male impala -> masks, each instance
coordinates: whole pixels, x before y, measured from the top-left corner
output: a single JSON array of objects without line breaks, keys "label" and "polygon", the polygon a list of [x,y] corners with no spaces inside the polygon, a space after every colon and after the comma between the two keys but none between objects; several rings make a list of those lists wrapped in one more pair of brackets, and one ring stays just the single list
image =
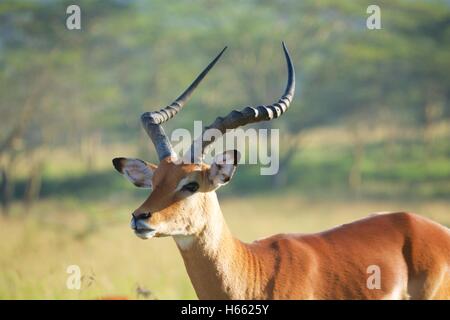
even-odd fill
[{"label": "male impala", "polygon": [[[138,159],[114,158],[113,163],[116,169],[138,187],[150,188],[152,192],[142,205],[132,213],[131,226],[137,236],[143,239],[164,236],[173,236],[182,256],[189,276],[199,299],[442,299],[450,299],[450,233],[448,229],[432,221],[416,215],[402,212],[376,215],[315,234],[280,234],[248,244],[242,242],[232,236],[223,217],[216,195],[215,190],[229,182],[235,172],[239,156],[237,151],[227,151],[217,157],[212,165],[203,164],[203,157],[212,141],[200,138],[193,142],[191,149],[180,162],[161,126],[181,110],[196,87],[221,56],[225,48],[208,66],[176,101],[159,111],[142,114],[141,118],[143,125],[154,144],[160,161],[158,166]],[[268,106],[248,107],[240,111],[233,111],[227,116],[217,118],[213,124],[205,129],[218,129],[223,135],[227,131],[247,124],[276,118],[286,112],[294,96],[295,84],[294,66],[283,42],[283,49],[287,61],[288,77],[286,90],[277,103]],[[378,267],[381,287],[368,287],[368,271],[371,266]]]}]

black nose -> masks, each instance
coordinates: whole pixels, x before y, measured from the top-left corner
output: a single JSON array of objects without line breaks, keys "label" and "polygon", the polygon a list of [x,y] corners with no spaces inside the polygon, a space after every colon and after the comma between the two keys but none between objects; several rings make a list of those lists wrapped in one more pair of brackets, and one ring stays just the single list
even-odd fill
[{"label": "black nose", "polygon": [[133,213],[132,216],[130,225],[133,230],[138,231],[152,231],[153,229],[151,228],[146,220],[151,216],[151,213]]},{"label": "black nose", "polygon": [[151,217],[151,213],[149,212],[147,213],[133,213],[132,216],[136,219],[147,219]]}]

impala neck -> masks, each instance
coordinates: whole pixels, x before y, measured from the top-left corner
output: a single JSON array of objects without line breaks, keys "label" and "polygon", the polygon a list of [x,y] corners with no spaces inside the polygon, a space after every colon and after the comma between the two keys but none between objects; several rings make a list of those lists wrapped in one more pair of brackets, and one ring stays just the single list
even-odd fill
[{"label": "impala neck", "polygon": [[255,274],[254,270],[250,270],[256,261],[255,257],[250,251],[248,246],[232,236],[223,217],[215,192],[205,193],[203,205],[201,207],[206,218],[206,224],[204,229],[199,234],[191,236],[178,236],[174,237],[183,258],[187,271],[199,299],[243,299],[254,294],[256,281],[249,281],[249,277]]}]

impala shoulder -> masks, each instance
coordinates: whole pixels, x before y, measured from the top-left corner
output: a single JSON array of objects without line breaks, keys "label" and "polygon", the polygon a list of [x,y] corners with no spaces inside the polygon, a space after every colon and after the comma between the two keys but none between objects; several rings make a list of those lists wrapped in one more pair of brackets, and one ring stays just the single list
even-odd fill
[{"label": "impala shoulder", "polygon": [[298,237],[303,235],[301,234],[284,233],[280,233],[271,236],[258,239],[252,242],[252,244],[257,245],[261,244],[262,245],[266,245],[277,242],[284,241],[289,241],[294,240]]},{"label": "impala shoulder", "polygon": [[442,225],[428,218],[414,213],[408,212],[393,212],[391,213],[378,215],[377,217],[374,217],[374,219],[385,219],[392,225],[396,226],[399,230],[403,230],[403,232],[411,233],[415,233],[419,230],[444,230],[448,231],[448,228],[446,228]]},{"label": "impala shoulder", "polygon": [[404,211],[384,211],[380,212],[374,212],[368,215],[370,216],[367,217],[372,217],[383,216],[389,218],[404,218],[408,219],[412,217],[417,216],[416,214]]},{"label": "impala shoulder", "polygon": [[281,233],[283,234],[278,234],[265,238],[254,241],[251,245],[255,248],[271,249],[276,252],[281,251],[294,251],[296,252],[308,250],[308,241],[303,241],[309,238],[314,238],[318,236],[311,234],[303,234]]},{"label": "impala shoulder", "polygon": [[423,217],[413,213],[404,211],[401,211],[397,212],[378,212],[370,214],[367,218],[368,219],[378,219],[389,220],[398,223],[404,224],[408,224],[413,223],[418,220],[423,219]]},{"label": "impala shoulder", "polygon": [[408,226],[412,226],[418,224],[434,224],[438,225],[439,224],[429,218],[415,213],[409,212],[395,212],[397,213],[393,213],[394,217],[401,222],[402,222],[408,225]]}]

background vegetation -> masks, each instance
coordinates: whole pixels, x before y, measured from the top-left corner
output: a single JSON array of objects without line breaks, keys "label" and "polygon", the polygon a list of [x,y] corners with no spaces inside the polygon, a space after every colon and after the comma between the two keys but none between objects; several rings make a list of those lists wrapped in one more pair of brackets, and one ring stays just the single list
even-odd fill
[{"label": "background vegetation", "polygon": [[[136,286],[150,288],[156,298],[195,298],[179,256],[170,238],[142,242],[128,230],[129,213],[146,197],[146,191],[133,188],[111,168],[111,157],[134,156],[156,161],[155,153],[139,122],[139,115],[144,111],[154,110],[172,101],[216,53],[226,44],[230,48],[199,89],[183,113],[167,125],[167,131],[180,127],[192,129],[194,119],[208,122],[238,106],[255,105],[271,102],[282,93],[286,77],[280,42],[286,40],[297,70],[297,93],[288,115],[269,123],[260,123],[259,128],[280,128],[280,172],[274,176],[259,176],[259,165],[241,165],[231,184],[219,191],[227,218],[235,234],[246,241],[278,232],[311,232],[362,217],[373,211],[402,210],[415,211],[450,226],[450,5],[448,1],[376,1],[381,8],[382,30],[366,29],[367,7],[374,1],[295,1],[177,1],[78,1],[82,11],[82,31],[70,31],[65,28],[67,1],[4,1],[0,2],[0,217],[0,298],[90,298],[118,294],[136,298]],[[66,266],[78,263],[86,277],[81,292],[66,289]]]}]

